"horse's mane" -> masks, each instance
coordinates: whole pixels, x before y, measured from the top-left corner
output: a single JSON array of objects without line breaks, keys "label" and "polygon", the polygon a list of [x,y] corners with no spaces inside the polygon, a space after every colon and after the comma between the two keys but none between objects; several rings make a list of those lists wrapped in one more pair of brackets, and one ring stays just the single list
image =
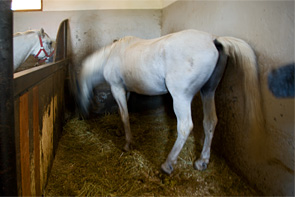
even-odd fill
[{"label": "horse's mane", "polygon": [[18,32],[12,35],[15,37],[16,37],[20,36],[34,33],[38,33],[40,31],[38,30],[27,30],[29,31],[22,32]]},{"label": "horse's mane", "polygon": [[142,39],[137,37],[131,36],[126,36],[124,37],[119,39],[118,42],[130,42],[128,43],[140,40],[142,40]]},{"label": "horse's mane", "polygon": [[114,42],[112,44],[108,45],[105,47],[104,47],[105,49],[110,48],[114,48],[114,46],[119,45],[124,48],[129,46],[133,43],[141,40],[143,40],[137,37],[131,36],[127,36],[122,38],[121,38],[117,40],[114,40]]}]

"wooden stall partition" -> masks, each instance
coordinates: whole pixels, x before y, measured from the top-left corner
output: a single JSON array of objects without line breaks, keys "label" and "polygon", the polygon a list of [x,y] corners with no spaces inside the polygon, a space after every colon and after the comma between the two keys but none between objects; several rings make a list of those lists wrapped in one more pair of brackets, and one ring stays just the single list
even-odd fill
[{"label": "wooden stall partition", "polygon": [[56,44],[57,46],[55,52],[54,58],[54,62],[64,59],[67,57],[67,46],[68,24],[68,19],[66,19],[60,24],[56,39]]},{"label": "wooden stall partition", "polygon": [[67,72],[68,60],[66,57],[66,37],[67,20],[64,20],[60,26],[57,37],[56,62],[36,67],[20,72],[14,74],[14,88],[15,122],[16,147],[17,157],[17,181],[18,195],[27,196],[35,195],[40,196],[45,188],[53,161],[59,138],[61,134],[64,118],[64,103],[65,81]]}]

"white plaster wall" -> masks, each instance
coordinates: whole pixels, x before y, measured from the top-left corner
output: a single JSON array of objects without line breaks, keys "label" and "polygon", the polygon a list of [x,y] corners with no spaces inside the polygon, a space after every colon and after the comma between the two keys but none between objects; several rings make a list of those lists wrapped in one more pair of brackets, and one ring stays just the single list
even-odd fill
[{"label": "white plaster wall", "polygon": [[86,10],[117,9],[161,9],[163,3],[159,0],[105,0],[95,0],[97,1],[91,0],[43,0],[44,7],[43,11],[54,11],[61,10],[59,11],[72,10]]},{"label": "white plaster wall", "polygon": [[[294,195],[294,99],[277,99],[270,92],[267,87],[267,75],[270,70],[288,63],[294,62],[294,1],[178,1],[163,10],[162,17],[162,35],[190,28],[197,29],[221,36],[232,36],[244,39],[254,48],[258,58],[261,81],[261,88],[263,99],[263,107],[266,124],[264,134],[264,141],[257,145],[261,150],[259,150],[263,157],[253,159],[250,152],[251,146],[248,141],[251,136],[247,132],[247,126],[242,123],[243,111],[243,99],[241,79],[243,74],[239,70],[231,66],[226,71],[225,76],[220,85],[217,91],[216,100],[217,110],[219,117],[219,121],[213,141],[213,145],[215,149],[222,152],[232,166],[243,174],[248,180],[265,194],[270,195]],[[201,123],[198,117],[195,123]],[[202,111],[196,109],[197,113],[202,113]]]},{"label": "white plaster wall", "polygon": [[43,0],[43,10],[46,11],[59,11],[72,10],[70,11],[77,10],[100,10],[117,9],[115,10],[122,9],[161,9],[176,1],[177,0]]},{"label": "white plaster wall", "polygon": [[101,47],[111,43],[116,39],[130,35],[145,38],[152,38],[159,37],[161,34],[160,22],[161,18],[161,10],[90,10],[88,11],[59,11],[37,12],[14,12],[14,32],[21,32],[30,29],[39,29],[43,27],[50,37],[55,39],[60,22],[65,19],[69,19],[69,44],[70,54],[73,59],[73,63],[78,67],[82,60],[88,55]]}]

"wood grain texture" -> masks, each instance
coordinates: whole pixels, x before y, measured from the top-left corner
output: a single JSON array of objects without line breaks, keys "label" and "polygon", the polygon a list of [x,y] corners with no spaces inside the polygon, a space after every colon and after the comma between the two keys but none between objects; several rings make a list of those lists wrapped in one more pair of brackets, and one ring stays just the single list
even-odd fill
[{"label": "wood grain texture", "polygon": [[22,190],[22,195],[25,196],[30,196],[31,194],[31,185],[30,164],[30,160],[29,139],[29,121],[28,104],[29,100],[28,97],[28,93],[26,93],[20,97],[19,109],[20,117],[19,121],[20,133],[20,150],[21,170]]}]

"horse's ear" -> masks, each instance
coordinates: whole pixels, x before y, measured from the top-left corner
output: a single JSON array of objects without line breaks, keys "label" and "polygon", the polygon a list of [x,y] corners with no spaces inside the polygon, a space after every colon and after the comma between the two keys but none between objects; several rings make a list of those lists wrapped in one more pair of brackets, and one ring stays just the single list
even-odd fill
[{"label": "horse's ear", "polygon": [[43,28],[41,28],[40,33],[41,33],[41,37],[44,38],[45,37],[45,33]]}]

